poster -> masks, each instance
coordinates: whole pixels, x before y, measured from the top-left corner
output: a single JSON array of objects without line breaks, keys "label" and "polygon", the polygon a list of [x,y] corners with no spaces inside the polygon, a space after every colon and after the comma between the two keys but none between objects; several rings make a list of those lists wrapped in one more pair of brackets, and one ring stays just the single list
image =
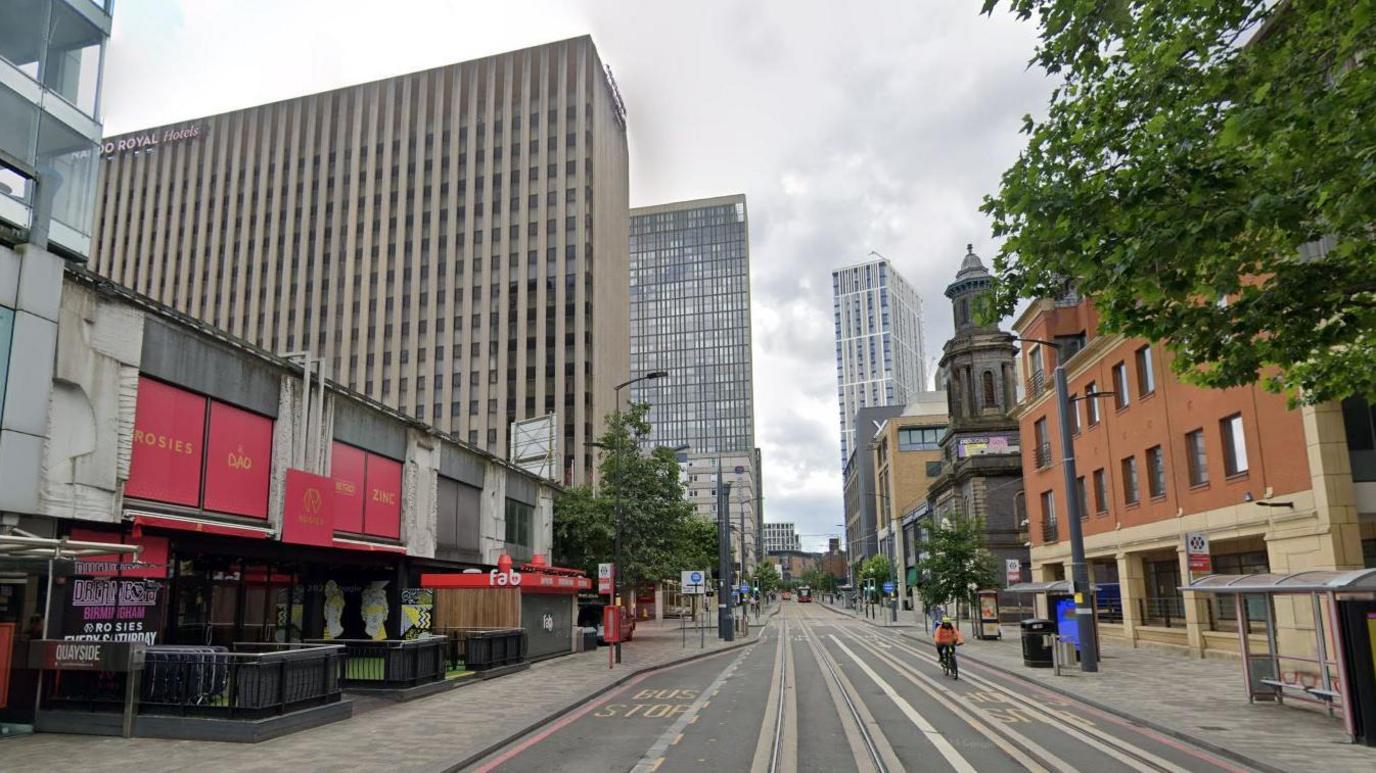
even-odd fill
[{"label": "poster", "polygon": [[167,600],[167,584],[161,580],[93,577],[74,577],[65,582],[62,639],[71,640],[142,642],[150,646],[159,643]]},{"label": "poster", "polygon": [[419,639],[431,632],[433,615],[434,593],[433,589],[410,588],[401,590],[401,634],[403,639]]}]

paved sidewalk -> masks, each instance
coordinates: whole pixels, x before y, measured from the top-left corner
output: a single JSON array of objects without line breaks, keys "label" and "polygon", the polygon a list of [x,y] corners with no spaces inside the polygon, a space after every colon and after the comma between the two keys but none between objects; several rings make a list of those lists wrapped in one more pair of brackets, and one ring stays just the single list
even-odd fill
[{"label": "paved sidewalk", "polygon": [[[1182,735],[1279,769],[1302,771],[1319,769],[1337,771],[1376,770],[1376,748],[1349,744],[1340,719],[1331,719],[1322,713],[1291,705],[1249,704],[1244,697],[1240,661],[1194,658],[1149,648],[1134,649],[1114,644],[1110,639],[1102,643],[1102,670],[1096,674],[1063,670],[1059,677],[1051,670],[1024,667],[1017,631],[1004,626],[1004,639],[985,642],[967,634],[961,659],[986,664],[1176,735]],[[902,625],[896,631],[917,641],[930,642],[930,633],[916,625]],[[854,617],[854,611],[824,605],[836,612]]]},{"label": "paved sidewalk", "polygon": [[[609,670],[607,648],[543,661],[521,672],[476,683],[416,701],[378,708],[344,721],[255,744],[42,734],[0,741],[0,771],[136,771],[144,773],[201,769],[223,773],[271,770],[346,770],[441,771],[525,729],[545,722],[641,669],[667,665],[699,654],[733,647],[709,632],[702,650],[695,631],[684,649],[677,621],[638,623],[633,642],[623,645],[623,664]],[[769,617],[762,614],[760,626],[752,623],[750,638],[736,638],[735,647],[755,640]]]}]

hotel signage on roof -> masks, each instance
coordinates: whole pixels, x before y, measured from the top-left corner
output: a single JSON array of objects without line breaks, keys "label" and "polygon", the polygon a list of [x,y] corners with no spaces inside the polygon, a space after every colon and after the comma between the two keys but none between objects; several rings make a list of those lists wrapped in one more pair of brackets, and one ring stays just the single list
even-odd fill
[{"label": "hotel signage on roof", "polygon": [[102,154],[107,157],[131,150],[142,150],[199,138],[208,132],[204,124],[192,124],[194,125],[150,130],[136,134],[109,140],[102,144]]}]

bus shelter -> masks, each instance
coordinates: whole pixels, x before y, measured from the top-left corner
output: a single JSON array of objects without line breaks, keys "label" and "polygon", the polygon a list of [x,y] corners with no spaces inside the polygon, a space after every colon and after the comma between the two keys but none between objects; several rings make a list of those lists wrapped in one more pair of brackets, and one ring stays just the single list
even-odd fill
[{"label": "bus shelter", "polygon": [[[1239,641],[1244,683],[1248,700],[1283,703],[1286,698],[1320,705],[1328,714],[1341,713],[1350,740],[1376,746],[1376,569],[1354,570],[1312,570],[1286,574],[1208,575],[1182,586],[1181,590],[1233,597],[1239,617]],[[1280,651],[1275,605],[1277,597],[1309,596],[1313,619],[1313,657]],[[1265,643],[1261,651],[1255,651],[1248,632],[1254,631],[1254,624],[1259,624]]]}]

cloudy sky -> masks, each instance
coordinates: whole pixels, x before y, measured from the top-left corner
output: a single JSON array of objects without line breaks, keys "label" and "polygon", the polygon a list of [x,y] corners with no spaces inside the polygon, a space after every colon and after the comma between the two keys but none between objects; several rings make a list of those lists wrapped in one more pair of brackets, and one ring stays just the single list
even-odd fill
[{"label": "cloudy sky", "polygon": [[106,66],[105,131],[113,134],[372,80],[588,33],[616,74],[629,113],[632,206],[740,192],[748,197],[751,237],[757,438],[763,452],[767,520],[797,522],[806,547],[818,547],[843,519],[829,271],[864,259],[872,249],[886,255],[923,296],[929,353],[935,355],[952,330],[943,292],[970,241],[986,259],[994,250],[987,220],[977,208],[1023,145],[1018,130],[1023,114],[1041,112],[1050,89],[1037,70],[1027,70],[1035,30],[1002,13],[981,17],[978,0],[894,0],[840,3],[833,0],[476,2],[249,0],[119,0]]}]

